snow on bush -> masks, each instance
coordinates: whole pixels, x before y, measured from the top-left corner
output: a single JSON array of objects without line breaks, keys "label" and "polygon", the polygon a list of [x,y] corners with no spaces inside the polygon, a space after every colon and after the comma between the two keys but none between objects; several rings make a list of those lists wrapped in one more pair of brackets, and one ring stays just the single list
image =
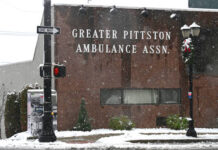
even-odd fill
[{"label": "snow on bush", "polygon": [[135,127],[135,124],[126,116],[118,116],[120,117],[115,117],[111,118],[109,123],[109,127],[114,130],[130,130]]}]

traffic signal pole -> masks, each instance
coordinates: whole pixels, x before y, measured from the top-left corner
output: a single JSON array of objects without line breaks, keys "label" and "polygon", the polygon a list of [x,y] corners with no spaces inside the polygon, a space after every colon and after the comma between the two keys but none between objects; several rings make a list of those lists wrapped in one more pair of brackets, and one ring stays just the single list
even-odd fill
[{"label": "traffic signal pole", "polygon": [[[49,34],[44,34],[44,64],[43,69],[44,77],[43,75],[44,81],[44,112],[42,124],[42,131],[39,137],[39,141],[42,142],[51,142],[56,141],[56,137],[54,133],[53,126],[52,106],[51,95],[51,79],[52,81],[51,70],[52,65],[51,58],[51,35]],[[51,26],[51,0],[44,0],[44,26]]]}]

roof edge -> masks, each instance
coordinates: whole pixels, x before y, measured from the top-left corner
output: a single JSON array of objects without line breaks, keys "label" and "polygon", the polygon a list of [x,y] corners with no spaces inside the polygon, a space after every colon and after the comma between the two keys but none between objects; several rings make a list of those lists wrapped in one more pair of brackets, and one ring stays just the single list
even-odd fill
[{"label": "roof edge", "polygon": [[[145,8],[149,10],[158,10],[173,11],[188,11],[203,12],[218,12],[218,9],[213,9],[197,8],[165,8],[149,7],[138,7],[124,6],[114,5],[118,8],[125,9],[143,9]],[[84,4],[85,7],[95,7],[110,8],[113,6],[111,5],[106,5],[108,6],[102,5],[98,5]],[[72,7],[73,6],[77,7],[83,5],[81,4],[75,4],[77,5],[73,4],[55,4],[51,5],[54,7],[59,6],[68,6]]]}]

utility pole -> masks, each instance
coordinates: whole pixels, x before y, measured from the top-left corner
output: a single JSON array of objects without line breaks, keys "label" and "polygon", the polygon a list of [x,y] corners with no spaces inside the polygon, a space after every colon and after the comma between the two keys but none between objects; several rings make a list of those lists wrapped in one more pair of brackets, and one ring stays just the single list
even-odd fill
[{"label": "utility pole", "polygon": [[[39,141],[42,142],[51,142],[56,141],[56,137],[54,133],[53,126],[52,106],[51,95],[51,79],[52,81],[51,70],[52,65],[51,58],[51,35],[49,34],[44,34],[44,64],[43,69],[44,87],[44,112],[42,124],[42,131],[39,137]],[[44,0],[44,26],[47,27],[47,26],[50,27],[51,25],[51,0]]]}]

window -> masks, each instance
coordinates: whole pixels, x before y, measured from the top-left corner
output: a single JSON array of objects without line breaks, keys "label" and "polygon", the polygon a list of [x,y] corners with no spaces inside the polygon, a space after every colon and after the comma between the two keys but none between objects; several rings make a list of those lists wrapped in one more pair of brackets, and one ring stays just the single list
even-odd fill
[{"label": "window", "polygon": [[124,104],[148,104],[157,103],[158,98],[158,94],[157,90],[151,89],[144,90],[142,89],[136,89],[132,90],[130,89],[126,89],[128,90],[123,90],[124,94]]},{"label": "window", "polygon": [[117,89],[101,89],[100,94],[101,103],[104,104],[121,104],[121,98],[122,94],[121,90]]},{"label": "window", "polygon": [[175,103],[179,103],[180,101],[180,91],[177,89],[160,89],[160,103],[164,104]]},{"label": "window", "polygon": [[180,89],[101,89],[100,92],[100,98],[101,104],[145,104],[173,104],[180,103]]}]

